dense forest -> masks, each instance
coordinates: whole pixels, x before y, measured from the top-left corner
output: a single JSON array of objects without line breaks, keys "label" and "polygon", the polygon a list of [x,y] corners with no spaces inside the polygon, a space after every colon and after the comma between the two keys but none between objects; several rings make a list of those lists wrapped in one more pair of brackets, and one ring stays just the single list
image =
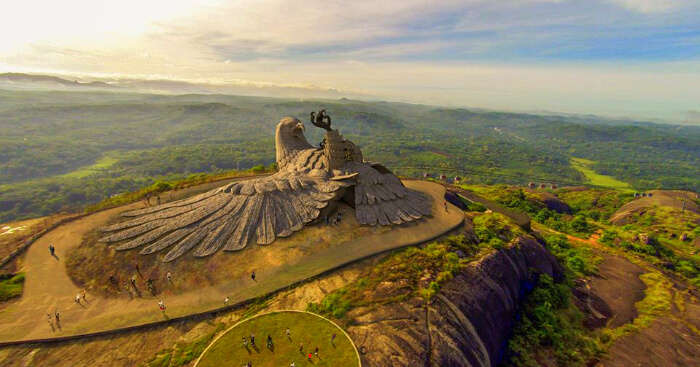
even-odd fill
[{"label": "dense forest", "polygon": [[[0,222],[49,214],[57,211],[78,209],[113,195],[149,185],[157,181],[177,179],[196,173],[249,168],[256,165],[268,165],[274,161],[274,127],[281,117],[291,115],[306,121],[310,111],[326,108],[333,119],[333,125],[362,148],[366,159],[382,162],[401,175],[416,176],[426,172],[465,177],[470,183],[500,183],[523,184],[531,181],[573,185],[589,183],[587,177],[571,165],[572,156],[593,161],[592,170],[625,182],[639,190],[657,188],[698,190],[700,182],[700,127],[608,120],[595,117],[550,116],[441,108],[432,106],[347,100],[298,100],[218,95],[182,95],[176,96],[97,92],[0,91]],[[308,124],[306,133],[310,142],[320,142],[323,132]]]}]

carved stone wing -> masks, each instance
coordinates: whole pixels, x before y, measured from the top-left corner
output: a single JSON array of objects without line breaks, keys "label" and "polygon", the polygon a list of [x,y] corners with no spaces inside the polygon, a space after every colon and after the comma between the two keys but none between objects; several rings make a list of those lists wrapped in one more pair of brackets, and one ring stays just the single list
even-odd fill
[{"label": "carved stone wing", "polygon": [[399,224],[414,221],[431,214],[431,205],[426,196],[421,193],[406,188],[396,176],[383,166],[364,162],[346,162],[345,171],[357,173],[355,191],[355,209],[358,222],[362,224],[373,225],[378,224],[382,225]]},{"label": "carved stone wing", "polygon": [[162,261],[169,262],[193,249],[194,256],[203,257],[213,254],[221,248],[227,251],[241,250],[254,238],[258,244],[270,244],[278,237],[287,237],[319,216],[319,211],[340,195],[348,183],[306,176],[295,173],[279,173],[268,177],[232,183],[193,197],[156,206],[126,212],[121,215],[129,219],[101,229],[106,234],[100,242],[117,243],[116,250],[141,249],[140,254],[149,254],[170,248]]}]

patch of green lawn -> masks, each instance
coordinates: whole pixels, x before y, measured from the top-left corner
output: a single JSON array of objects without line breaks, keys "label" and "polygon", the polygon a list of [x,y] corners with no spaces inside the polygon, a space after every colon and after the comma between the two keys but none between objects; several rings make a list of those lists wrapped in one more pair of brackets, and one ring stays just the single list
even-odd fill
[{"label": "patch of green lawn", "polygon": [[83,178],[99,172],[104,171],[111,167],[113,165],[118,162],[118,159],[108,156],[103,156],[93,164],[89,166],[80,167],[80,168],[59,176],[65,178]]},{"label": "patch of green lawn", "polygon": [[633,190],[628,183],[618,180],[613,177],[596,173],[591,167],[591,166],[597,162],[581,158],[571,157],[571,166],[583,174],[589,180],[592,185],[617,189],[625,191],[631,191]]},{"label": "patch of green lawn", "polygon": [[0,302],[5,301],[18,297],[22,295],[23,288],[23,284],[25,279],[24,273],[18,273],[16,274],[12,274],[0,276]]},{"label": "patch of green lawn", "polygon": [[[287,367],[293,362],[298,366],[315,366],[354,367],[359,366],[358,358],[352,343],[339,328],[332,323],[318,316],[308,313],[287,311],[266,314],[246,320],[234,327],[217,340],[213,344],[205,353],[197,366],[201,367],[226,366],[243,366],[250,361],[254,367]],[[243,336],[249,339],[252,333],[255,337],[255,346],[251,346],[249,341],[247,348],[243,346]],[[273,346],[270,350],[266,345],[267,335],[272,336]],[[319,350],[318,357],[313,355],[310,362],[307,355],[313,353],[317,346]],[[291,337],[287,337],[285,331],[289,327]],[[300,342],[303,346],[303,351],[299,352]],[[337,335],[332,342],[332,334]]]}]

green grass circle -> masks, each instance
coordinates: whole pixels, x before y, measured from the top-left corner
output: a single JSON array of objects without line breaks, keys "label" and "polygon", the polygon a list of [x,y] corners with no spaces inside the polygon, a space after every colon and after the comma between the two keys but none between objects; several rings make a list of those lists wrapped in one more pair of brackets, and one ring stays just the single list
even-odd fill
[{"label": "green grass circle", "polygon": [[[359,355],[354,345],[345,332],[333,322],[313,313],[298,311],[280,311],[259,315],[239,322],[214,340],[204,351],[195,365],[197,367],[232,366],[244,366],[250,361],[253,367],[288,367],[293,361],[297,367],[306,366],[315,366],[355,367],[360,366]],[[243,337],[249,338],[252,333],[255,337],[255,348],[251,347],[248,341],[248,349],[243,346]],[[319,350],[318,357],[313,356],[310,362],[307,355],[313,352],[317,346]],[[268,334],[272,337],[273,349],[269,349],[266,344]],[[286,328],[290,328],[290,338],[286,336]],[[303,353],[299,351],[299,344],[303,343]],[[336,334],[335,341],[331,340],[333,334]]]}]

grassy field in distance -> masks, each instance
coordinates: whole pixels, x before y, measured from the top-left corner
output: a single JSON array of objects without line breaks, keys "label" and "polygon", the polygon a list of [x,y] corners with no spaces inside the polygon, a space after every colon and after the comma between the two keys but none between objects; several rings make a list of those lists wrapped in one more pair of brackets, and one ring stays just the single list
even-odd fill
[{"label": "grassy field in distance", "polygon": [[118,162],[118,159],[108,156],[104,156],[99,159],[93,164],[88,166],[81,167],[73,171],[60,175],[60,177],[71,178],[83,178],[91,175],[97,173],[103,172],[110,168],[113,165]]},{"label": "grassy field in distance", "polygon": [[571,166],[583,174],[589,181],[592,185],[617,189],[624,191],[633,191],[633,190],[628,183],[618,180],[613,177],[597,173],[589,167],[597,162],[581,158],[571,157]]}]

